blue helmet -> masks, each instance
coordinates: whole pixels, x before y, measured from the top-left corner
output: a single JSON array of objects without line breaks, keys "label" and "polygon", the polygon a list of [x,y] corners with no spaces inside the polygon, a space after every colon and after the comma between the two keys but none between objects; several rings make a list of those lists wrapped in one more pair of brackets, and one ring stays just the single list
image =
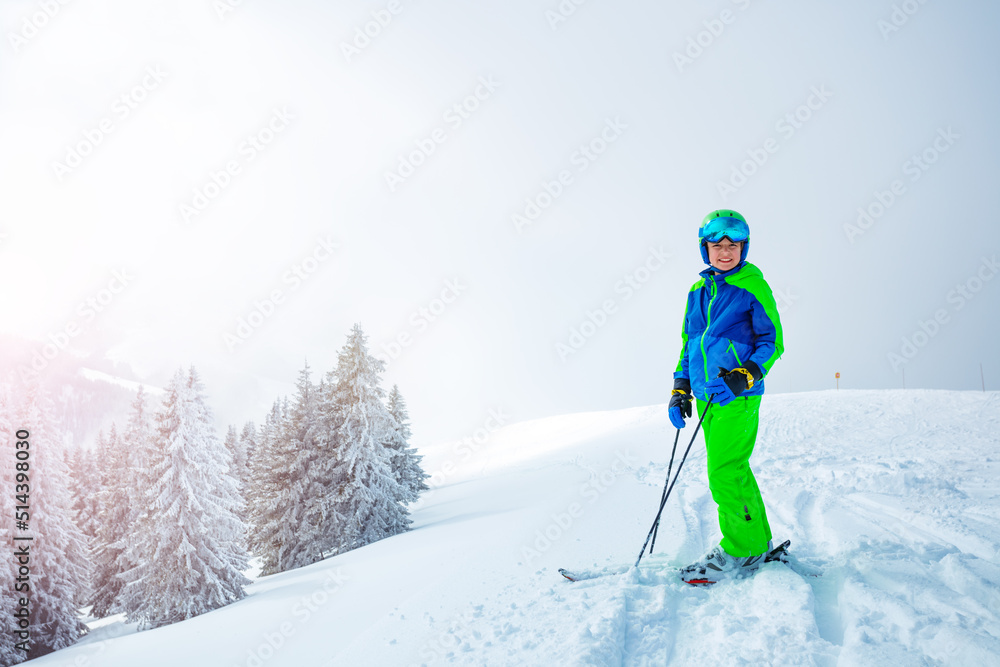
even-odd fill
[{"label": "blue helmet", "polygon": [[749,244],[749,227],[744,217],[736,211],[725,209],[721,209],[709,213],[703,220],[699,229],[699,242],[703,259],[706,264],[710,264],[707,246],[709,242],[716,243],[727,237],[733,242],[739,242],[743,243],[740,260],[741,263],[747,259]]}]

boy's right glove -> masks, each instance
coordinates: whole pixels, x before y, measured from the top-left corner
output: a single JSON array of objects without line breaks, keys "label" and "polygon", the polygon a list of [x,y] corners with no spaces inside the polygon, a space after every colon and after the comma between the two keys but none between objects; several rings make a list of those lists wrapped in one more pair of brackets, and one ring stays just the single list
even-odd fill
[{"label": "boy's right glove", "polygon": [[706,385],[706,392],[714,395],[714,403],[725,406],[760,381],[762,374],[758,365],[749,360],[745,366],[729,370],[723,367],[719,367],[718,377]]},{"label": "boy's right glove", "polygon": [[668,416],[673,426],[678,429],[684,428],[685,424],[684,417],[691,417],[692,413],[692,399],[690,381],[685,378],[677,378],[675,381],[671,399],[669,403]]}]

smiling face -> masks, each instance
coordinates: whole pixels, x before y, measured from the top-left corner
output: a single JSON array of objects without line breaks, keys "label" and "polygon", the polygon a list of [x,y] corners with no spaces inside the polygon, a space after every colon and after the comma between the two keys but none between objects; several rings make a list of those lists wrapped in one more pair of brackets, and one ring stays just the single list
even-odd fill
[{"label": "smiling face", "polygon": [[728,237],[724,237],[717,243],[708,242],[707,247],[710,265],[721,272],[729,271],[739,263],[742,250],[742,243],[734,243]]}]

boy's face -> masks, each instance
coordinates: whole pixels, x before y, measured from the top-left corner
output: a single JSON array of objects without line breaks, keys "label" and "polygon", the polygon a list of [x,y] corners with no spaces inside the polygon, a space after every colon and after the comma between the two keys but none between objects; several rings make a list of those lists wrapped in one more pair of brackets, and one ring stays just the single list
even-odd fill
[{"label": "boy's face", "polygon": [[724,238],[717,243],[708,243],[707,246],[710,263],[713,267],[721,272],[727,271],[733,268],[739,263],[742,250],[742,243],[735,243],[727,238]]}]

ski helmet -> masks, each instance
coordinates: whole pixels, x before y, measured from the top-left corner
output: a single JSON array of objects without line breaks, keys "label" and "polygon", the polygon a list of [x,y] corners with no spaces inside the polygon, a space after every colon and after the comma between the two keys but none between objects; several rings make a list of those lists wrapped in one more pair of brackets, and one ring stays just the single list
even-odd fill
[{"label": "ski helmet", "polygon": [[722,209],[711,212],[705,216],[699,229],[699,243],[703,259],[706,264],[710,264],[707,246],[709,242],[715,243],[720,241],[724,238],[728,238],[733,242],[742,243],[740,262],[745,261],[748,254],[749,244],[749,227],[744,217],[734,210]]}]

